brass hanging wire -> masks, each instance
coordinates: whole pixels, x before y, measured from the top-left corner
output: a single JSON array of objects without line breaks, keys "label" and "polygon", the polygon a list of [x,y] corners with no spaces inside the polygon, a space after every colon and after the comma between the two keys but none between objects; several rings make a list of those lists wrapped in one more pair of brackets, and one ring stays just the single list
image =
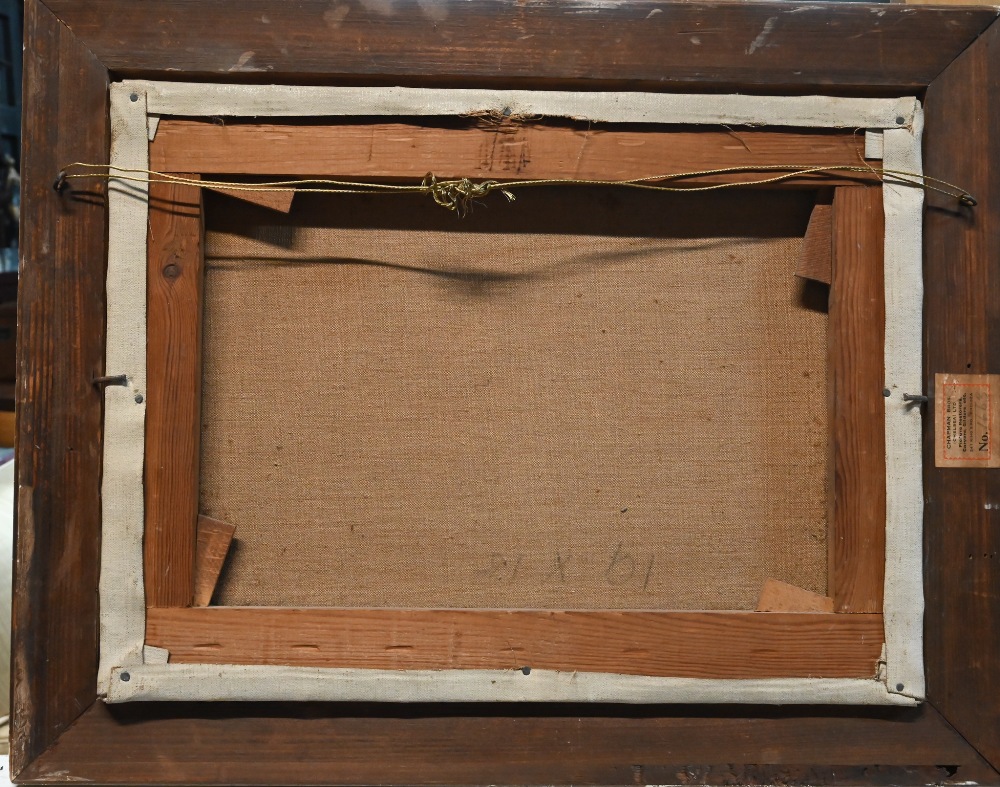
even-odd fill
[{"label": "brass hanging wire", "polygon": [[[422,194],[431,196],[435,203],[464,216],[474,203],[497,190],[511,202],[515,200],[515,190],[531,187],[562,185],[577,186],[608,186],[666,192],[703,192],[734,188],[769,185],[805,176],[841,173],[873,174],[886,182],[903,184],[946,195],[969,207],[976,206],[977,200],[961,187],[928,175],[898,170],[855,165],[750,165],[658,175],[626,180],[609,180],[560,178],[501,181],[490,180],[476,181],[467,178],[440,180],[430,173],[418,184],[387,184],[328,179],[312,179],[277,180],[251,184],[238,182],[192,178],[144,169],[121,168],[113,165],[75,162],[63,168],[54,184],[56,190],[61,191],[70,179],[101,179],[145,184],[168,183],[228,191],[257,192],[273,191],[305,193],[356,194]],[[664,183],[702,177],[758,172],[777,173],[766,177],[705,185],[664,185]]]}]

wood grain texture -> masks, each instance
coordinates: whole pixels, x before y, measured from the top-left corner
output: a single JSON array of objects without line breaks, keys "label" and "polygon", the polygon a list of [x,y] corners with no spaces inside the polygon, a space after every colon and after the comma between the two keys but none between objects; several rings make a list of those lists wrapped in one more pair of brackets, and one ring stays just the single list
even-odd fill
[{"label": "wood grain texture", "polygon": [[836,612],[880,612],[884,582],[886,502],[884,411],[884,341],[885,319],[883,267],[884,221],[881,188],[848,189],[836,189],[833,204],[833,261],[828,330],[833,478],[828,536],[828,593],[834,600]]},{"label": "wood grain texture", "polygon": [[834,604],[832,599],[778,580],[768,579],[765,583],[760,595],[757,606],[757,612],[792,612],[815,613],[832,613]]},{"label": "wood grain texture", "polygon": [[613,81],[654,90],[707,83],[719,87],[753,84],[760,88],[872,88],[888,92],[925,86],[997,16],[994,9],[917,9],[888,4],[879,8],[775,3],[671,3],[649,0],[610,4],[540,2],[527,4],[513,0],[441,0],[430,6],[417,0],[382,3],[332,3],[327,0],[308,0],[276,6],[269,0],[158,1],[154,4],[119,0],[47,0],[49,7],[73,29],[108,68],[123,76],[168,72],[169,78],[220,75],[226,80],[294,81],[381,79],[389,84],[468,83],[516,86],[578,83],[599,86]]},{"label": "wood grain texture", "polygon": [[51,187],[59,170],[71,161],[108,162],[107,70],[76,38],[37,1],[26,2],[25,32],[32,45],[25,50],[22,216],[16,398],[17,418],[17,513],[12,620],[12,696],[11,765],[14,775],[45,749],[94,701],[98,632],[97,588],[99,567],[102,393],[90,382],[103,372],[104,283],[106,222],[104,185],[90,184],[57,194]]},{"label": "wood grain texture", "polygon": [[147,413],[146,418],[144,572],[147,604],[158,606],[188,606],[192,603],[198,510],[201,363],[201,297],[203,276],[201,190],[192,186],[158,183],[150,185],[147,322]]},{"label": "wood grain texture", "polygon": [[[935,374],[1000,374],[1000,194],[1000,27],[994,26],[927,89],[925,169],[966,188],[980,201],[975,209],[961,208],[939,195],[929,196],[925,220],[925,392],[933,395]],[[1000,767],[1000,491],[1000,469],[971,470],[934,467],[935,438],[930,410],[924,410],[924,445],[925,541],[927,692],[940,711],[996,767]]]},{"label": "wood grain texture", "polygon": [[903,0],[909,5],[934,5],[943,6],[947,5],[964,6],[988,6],[995,7],[995,3],[985,0]]},{"label": "wood grain texture", "polygon": [[[164,119],[150,148],[151,169],[163,172],[194,171],[209,174],[243,173],[269,175],[331,175],[356,178],[394,178],[421,179],[430,171],[440,178],[480,178],[503,179],[537,178],[630,179],[654,175],[755,165],[859,165],[864,151],[863,138],[847,132],[738,131],[628,130],[620,128],[487,122],[467,128],[439,127],[392,122],[301,125],[262,123],[230,124]],[[872,176],[846,174],[806,176],[796,179],[796,185],[841,184],[871,181]],[[713,183],[743,181],[765,176],[757,172],[708,176],[684,182]]]},{"label": "wood grain texture", "polygon": [[488,705],[393,705],[243,703],[213,704],[145,703],[128,706],[96,705],[22,777],[22,783],[86,780],[106,784],[155,784],[416,785],[520,784],[524,785],[763,784],[995,784],[997,776],[929,706],[911,709],[768,707],[703,708],[678,706]]},{"label": "wood grain texture", "polygon": [[172,663],[264,664],[409,669],[477,668],[486,669],[544,669],[709,678],[792,677],[873,677],[883,640],[881,615],[849,616],[736,613],[580,612],[460,610],[373,610],[212,607],[197,609],[149,609],[146,642],[170,650]]},{"label": "wood grain texture", "polygon": [[207,189],[241,200],[285,213],[289,213],[294,195],[293,191],[241,191],[230,189]]},{"label": "wood grain texture", "polygon": [[206,516],[199,516],[197,522],[197,543],[195,556],[193,605],[200,607],[208,606],[211,602],[216,585],[235,533],[235,526]]},{"label": "wood grain texture", "polygon": [[811,213],[803,243],[802,249],[795,272],[797,276],[831,285],[832,277],[832,203],[818,200]]}]

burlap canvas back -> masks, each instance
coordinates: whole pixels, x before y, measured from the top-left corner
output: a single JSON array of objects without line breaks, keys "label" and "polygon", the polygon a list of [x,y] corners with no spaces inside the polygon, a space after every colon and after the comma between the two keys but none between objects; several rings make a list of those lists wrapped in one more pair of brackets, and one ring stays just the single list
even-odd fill
[{"label": "burlap canvas back", "polygon": [[524,190],[512,205],[496,194],[463,220],[417,197],[298,196],[289,216],[217,196],[207,202],[201,511],[236,525],[237,546],[218,599],[228,605],[613,609],[752,609],[764,580],[771,577],[825,593],[827,480],[826,314],[804,303],[801,283],[793,274],[810,202],[808,194],[732,192],[694,197],[580,188]]}]

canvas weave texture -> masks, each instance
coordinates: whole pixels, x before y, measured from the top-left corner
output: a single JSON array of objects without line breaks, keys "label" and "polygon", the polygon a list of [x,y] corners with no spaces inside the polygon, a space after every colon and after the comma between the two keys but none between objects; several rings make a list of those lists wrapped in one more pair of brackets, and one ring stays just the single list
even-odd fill
[{"label": "canvas weave texture", "polygon": [[797,219],[780,228],[787,196],[687,198],[598,190],[527,190],[510,206],[499,196],[464,220],[412,197],[298,196],[289,216],[218,196],[207,201],[200,510],[236,526],[236,546],[216,600],[226,605],[591,609],[753,609],[765,579],[774,578],[825,594],[828,449],[826,314],[803,303],[802,282],[792,275],[802,242]]}]

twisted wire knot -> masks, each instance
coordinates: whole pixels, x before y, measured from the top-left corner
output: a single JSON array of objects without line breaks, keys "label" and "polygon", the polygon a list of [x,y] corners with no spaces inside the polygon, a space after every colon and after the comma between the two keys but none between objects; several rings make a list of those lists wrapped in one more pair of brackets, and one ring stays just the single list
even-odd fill
[{"label": "twisted wire knot", "polygon": [[499,189],[510,202],[514,201],[514,195],[497,181],[490,181],[474,182],[468,178],[464,178],[456,180],[438,180],[433,173],[428,173],[423,180],[421,187],[431,195],[437,205],[456,212],[461,216],[467,215],[474,200],[483,198],[495,189]]}]

